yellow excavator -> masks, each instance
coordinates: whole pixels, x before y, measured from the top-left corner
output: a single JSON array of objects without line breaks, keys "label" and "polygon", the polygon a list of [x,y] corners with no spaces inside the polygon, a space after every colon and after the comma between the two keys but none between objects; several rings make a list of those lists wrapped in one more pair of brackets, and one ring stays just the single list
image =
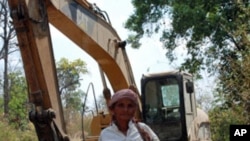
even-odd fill
[{"label": "yellow excavator", "polygon": [[[210,141],[209,119],[206,113],[196,107],[194,88],[192,76],[187,73],[176,71],[172,71],[153,74],[144,74],[141,80],[141,95],[139,92],[135,82],[131,66],[126,51],[126,42],[121,40],[115,29],[111,26],[109,17],[106,12],[102,10],[94,4],[92,4],[85,0],[8,0],[11,16],[16,32],[28,86],[28,93],[29,101],[34,104],[34,109],[29,113],[29,117],[34,125],[39,141],[66,141],[71,140],[67,135],[63,117],[63,112],[58,87],[51,37],[54,35],[50,33],[49,23],[54,26],[83,50],[96,60],[99,66],[104,88],[103,93],[107,104],[112,96],[107,86],[106,79],[107,78],[114,92],[123,88],[130,88],[138,94],[140,103],[140,107],[136,115],[138,119],[148,124],[156,133],[162,141]],[[110,114],[96,113],[92,120],[91,129],[91,135],[82,137],[82,140],[91,141],[97,141],[101,130],[108,126],[110,122]]]}]

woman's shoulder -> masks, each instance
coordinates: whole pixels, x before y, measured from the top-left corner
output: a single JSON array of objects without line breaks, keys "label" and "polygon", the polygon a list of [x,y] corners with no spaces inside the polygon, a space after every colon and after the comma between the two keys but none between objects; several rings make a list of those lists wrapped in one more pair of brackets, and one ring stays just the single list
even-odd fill
[{"label": "woman's shoulder", "polygon": [[138,122],[138,124],[140,127],[141,128],[148,133],[152,140],[157,141],[159,141],[159,139],[152,129],[145,123],[143,122]]},{"label": "woman's shoulder", "polygon": [[138,126],[143,129],[150,130],[150,128],[146,123],[142,122],[137,122]]},{"label": "woman's shoulder", "polygon": [[108,132],[118,130],[116,126],[112,124],[111,125],[106,127],[107,128],[102,129],[101,133],[102,132]]},{"label": "woman's shoulder", "polygon": [[139,126],[145,127],[149,127],[148,126],[146,123],[142,122],[138,122],[136,123],[140,125]]}]

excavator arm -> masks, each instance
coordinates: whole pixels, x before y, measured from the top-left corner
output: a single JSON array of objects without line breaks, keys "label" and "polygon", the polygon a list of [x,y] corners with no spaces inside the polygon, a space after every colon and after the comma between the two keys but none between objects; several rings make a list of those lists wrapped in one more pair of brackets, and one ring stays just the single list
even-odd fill
[{"label": "excavator arm", "polygon": [[[91,4],[84,0],[8,0],[10,10],[17,36],[28,86],[28,91],[29,101],[34,104],[34,110],[29,113],[30,120],[34,123],[39,140],[53,141],[70,140],[66,135],[66,129],[64,123],[63,112],[58,87],[54,58],[51,40],[51,35],[49,27],[49,22],[53,25],[70,39],[82,49],[95,59],[99,65],[104,83],[105,81],[104,73],[106,75],[114,91],[124,88],[132,87],[137,92],[130,63],[127,56],[125,48],[126,43],[121,41],[121,39],[111,25],[107,15],[95,5]],[[105,94],[106,103],[110,100],[111,94],[106,89]],[[70,51],[70,46],[68,50]]]},{"label": "excavator arm", "polygon": [[[37,131],[39,140],[67,140],[65,133],[65,127],[63,123],[63,116],[60,98],[58,92],[58,85],[56,76],[55,67],[52,49],[48,22],[46,20],[46,11],[42,10],[43,4],[33,3],[36,1],[29,1],[29,6],[32,5],[32,9],[28,11],[28,5],[23,1],[13,0],[9,2],[9,6],[11,11],[11,15],[18,39],[19,45],[20,50],[23,62],[24,69],[28,87],[29,101],[34,104],[34,110],[29,114],[30,119],[34,124]],[[58,128],[57,125],[62,125]],[[55,114],[57,116],[55,119]],[[51,67],[44,67],[49,66]]]}]

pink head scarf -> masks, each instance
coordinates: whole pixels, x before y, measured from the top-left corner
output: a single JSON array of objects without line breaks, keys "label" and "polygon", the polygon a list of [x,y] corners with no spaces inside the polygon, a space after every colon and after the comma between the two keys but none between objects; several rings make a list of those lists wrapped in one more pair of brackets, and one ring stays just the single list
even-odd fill
[{"label": "pink head scarf", "polygon": [[118,91],[113,95],[109,104],[109,108],[113,106],[116,102],[124,98],[128,98],[133,101],[136,105],[138,104],[137,97],[136,93],[130,89],[122,89]]}]

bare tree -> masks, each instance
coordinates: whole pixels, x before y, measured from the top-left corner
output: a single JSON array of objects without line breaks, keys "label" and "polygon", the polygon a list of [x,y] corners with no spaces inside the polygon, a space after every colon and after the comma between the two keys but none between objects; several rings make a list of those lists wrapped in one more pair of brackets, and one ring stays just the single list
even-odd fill
[{"label": "bare tree", "polygon": [[9,90],[8,71],[9,55],[17,50],[16,44],[16,40],[15,38],[16,36],[14,28],[11,22],[10,13],[8,6],[8,1],[6,0],[1,0],[0,3],[0,45],[2,45],[0,49],[0,60],[3,60],[3,82],[4,108],[4,113],[7,114],[8,114],[8,109],[9,111],[8,105],[10,98]]}]

